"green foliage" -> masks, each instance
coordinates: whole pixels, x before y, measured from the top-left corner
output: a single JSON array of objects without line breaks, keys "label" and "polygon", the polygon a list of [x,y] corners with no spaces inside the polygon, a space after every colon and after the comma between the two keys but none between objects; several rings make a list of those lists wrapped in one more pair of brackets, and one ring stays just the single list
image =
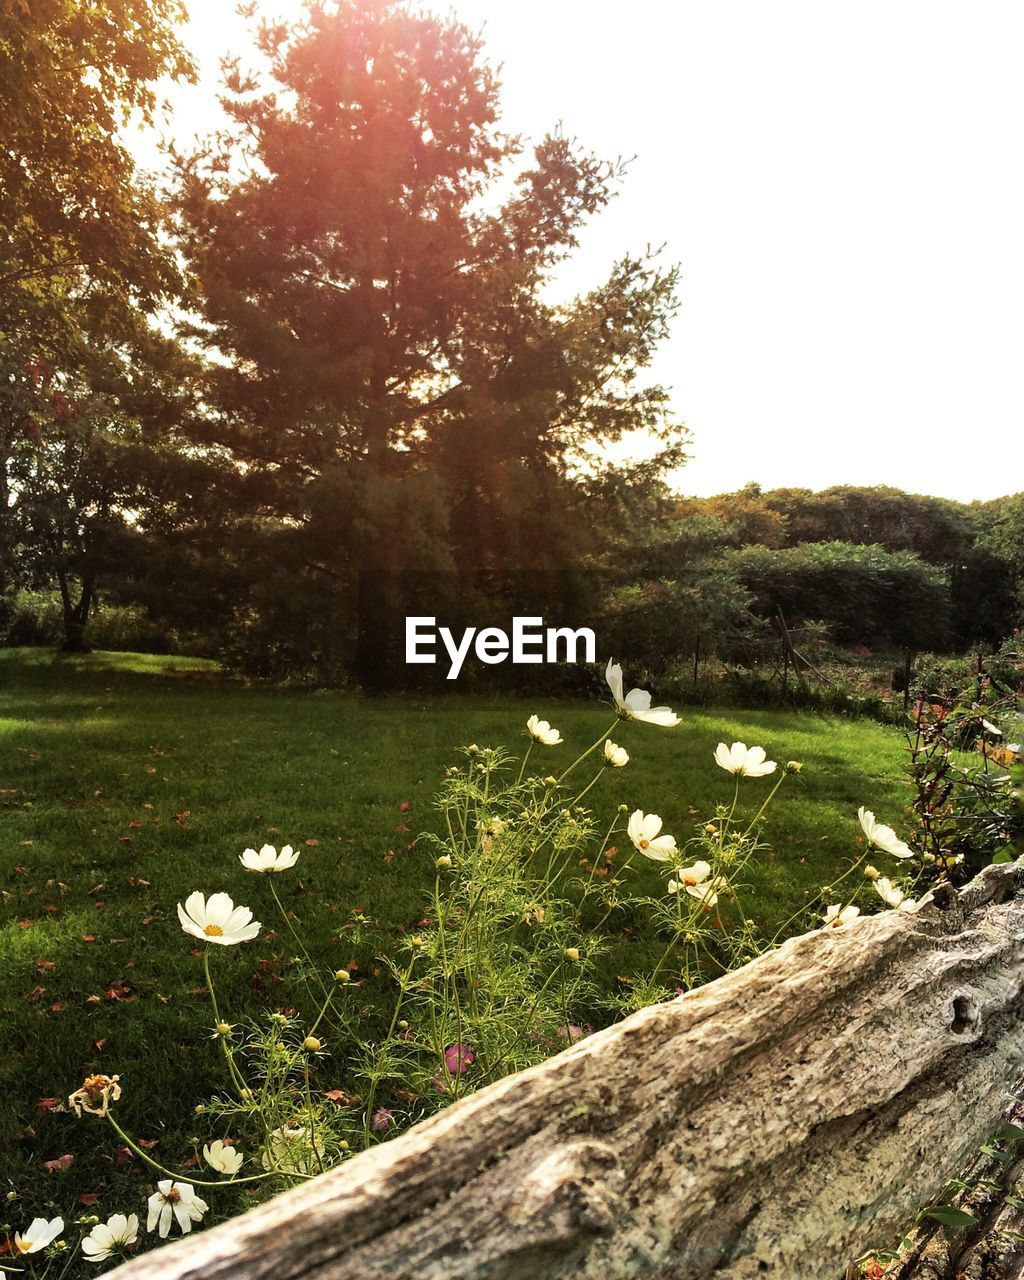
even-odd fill
[{"label": "green foliage", "polygon": [[889,552],[878,546],[859,546],[843,542],[805,543],[788,548],[747,547],[725,553],[723,560],[755,598],[757,611],[769,618],[780,607],[789,625],[811,618],[827,622],[839,642],[883,645],[895,643],[917,648],[939,649],[947,638],[949,613],[948,590],[944,575],[910,551]]},{"label": "green foliage", "polygon": [[1024,810],[1020,792],[1014,789],[1014,773],[1024,760],[1020,745],[1024,720],[1024,657],[1014,637],[988,659],[919,663],[913,679],[917,700],[914,710],[914,729],[910,736],[910,767],[915,789],[914,811],[919,825],[917,844],[937,865],[964,866],[963,874],[972,874],[992,861],[1007,861],[1019,855],[1024,846]]},{"label": "green foliage", "polygon": [[0,504],[6,518],[0,536],[0,563],[8,584],[60,586],[69,645],[79,645],[104,567],[124,560],[159,451],[158,441],[180,417],[180,388],[187,362],[150,321],[159,308],[178,295],[180,280],[175,256],[161,232],[161,208],[152,189],[140,181],[119,132],[130,120],[153,119],[156,81],[166,75],[190,75],[190,65],[173,29],[185,13],[176,0],[106,0],[85,6],[68,0],[4,1],[0,5],[0,111],[4,134],[0,166]]},{"label": "green foliage", "polygon": [[[179,637],[151,619],[140,605],[106,605],[94,610],[85,635],[90,646],[106,650],[163,654],[180,652],[181,645]],[[30,645],[61,646],[65,632],[65,619],[61,600],[54,592],[18,591],[10,602],[0,632],[0,643],[12,647]]]},{"label": "green foliage", "polygon": [[[227,359],[207,369],[212,438],[247,472],[232,517],[285,543],[291,571],[310,580],[322,597],[344,597],[349,664],[367,685],[394,679],[395,619],[412,612],[421,572],[454,575],[442,598],[472,608],[501,600],[505,616],[567,608],[566,584],[600,549],[600,517],[582,511],[589,486],[579,479],[581,458],[607,469],[606,447],[639,428],[655,434],[667,449],[655,469],[677,459],[682,430],[669,411],[666,392],[643,377],[675,307],[675,273],[647,255],[621,257],[606,281],[574,301],[550,303],[545,292],[557,265],[575,248],[584,222],[605,207],[622,173],[557,134],[546,137],[525,160],[519,142],[499,131],[497,85],[476,37],[454,19],[435,19],[394,3],[346,0],[334,12],[315,7],[301,24],[264,29],[258,40],[269,69],[264,81],[233,69],[226,99],[235,127],[181,164],[176,223],[201,321],[192,336]],[[514,164],[522,164],[510,195],[498,194]],[[530,572],[516,569],[527,546]]]}]

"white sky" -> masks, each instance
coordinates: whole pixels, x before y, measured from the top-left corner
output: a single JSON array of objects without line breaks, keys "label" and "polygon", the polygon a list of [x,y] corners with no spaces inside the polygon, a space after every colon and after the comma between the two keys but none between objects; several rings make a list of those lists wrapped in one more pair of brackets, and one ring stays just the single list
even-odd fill
[{"label": "white sky", "polygon": [[[453,11],[484,34],[488,56],[502,65],[504,128],[537,138],[557,123],[603,157],[637,156],[620,196],[589,228],[580,253],[565,273],[565,286],[583,290],[601,277],[617,254],[664,242],[668,259],[682,264],[682,308],[654,372],[674,390],[674,407],[692,431],[691,461],[676,479],[685,493],[716,494],[755,480],[766,487],[880,483],[967,500],[1024,489],[1024,5],[1012,0],[454,0]],[[205,85],[174,96],[178,137],[209,127],[218,57],[247,47],[232,0],[192,0],[193,21],[184,37],[203,66]],[[300,11],[300,0],[265,0],[266,11],[286,17]]]}]

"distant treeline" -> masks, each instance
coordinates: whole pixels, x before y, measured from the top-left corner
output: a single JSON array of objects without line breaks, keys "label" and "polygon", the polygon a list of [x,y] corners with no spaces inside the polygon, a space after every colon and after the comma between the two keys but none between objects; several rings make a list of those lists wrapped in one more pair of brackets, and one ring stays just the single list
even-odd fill
[{"label": "distant treeline", "polygon": [[816,619],[829,625],[837,642],[860,644],[888,644],[931,649],[995,644],[1020,623],[1024,606],[1024,493],[972,504],[904,492],[890,486],[762,490],[752,485],[738,492],[705,499],[687,499],[681,506],[682,519],[709,515],[719,522],[725,551],[723,562],[752,594],[754,607],[763,616],[780,607],[793,623]]}]

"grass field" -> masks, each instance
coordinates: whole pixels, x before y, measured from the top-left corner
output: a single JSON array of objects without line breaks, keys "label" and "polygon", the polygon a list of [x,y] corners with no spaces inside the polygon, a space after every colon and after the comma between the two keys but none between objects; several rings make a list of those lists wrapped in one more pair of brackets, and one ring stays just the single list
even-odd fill
[{"label": "grass field", "polygon": [[[0,1028],[0,1188],[18,1193],[1,1215],[16,1226],[36,1214],[73,1216],[96,1194],[101,1215],[137,1207],[152,1176],[134,1159],[119,1159],[109,1130],[48,1111],[45,1099],[65,1097],[89,1071],[119,1072],[126,1090],[118,1114],[134,1134],[156,1142],[163,1162],[175,1168],[192,1152],[193,1106],[221,1081],[199,966],[175,916],[175,903],[193,890],[225,890],[269,920],[265,884],[239,867],[238,854],[249,845],[289,843],[302,850],[298,868],[278,885],[304,924],[309,949],[330,968],[357,964],[368,1010],[384,998],[385,980],[375,975],[375,958],[424,913],[423,891],[433,877],[432,859],[414,845],[417,832],[433,823],[431,797],[439,776],[461,743],[522,746],[524,720],[535,710],[558,726],[566,743],[543,754],[544,768],[563,767],[608,726],[609,709],[597,704],[542,704],[478,697],[368,699],[248,686],[222,678],[212,663],[108,653],[69,660],[41,650],[0,651],[0,797],[3,819],[0,922]],[[731,782],[712,761],[719,740],[760,743],[774,759],[803,761],[803,773],[786,779],[764,835],[775,851],[753,870],[749,912],[770,931],[835,874],[857,846],[859,803],[898,825],[907,798],[901,735],[867,720],[831,720],[807,713],[701,709],[672,731],[630,723],[614,736],[633,756],[626,770],[608,771],[587,802],[604,814],[620,803],[659,813],[680,841],[731,792]],[[254,943],[218,957],[223,995],[234,1016],[282,1001],[290,951],[268,931]],[[615,937],[609,959],[617,975],[635,972],[648,961],[650,939]],[[759,804],[770,783],[751,780],[741,794]],[[64,1171],[48,1171],[44,1163],[67,1154],[76,1158]]]}]

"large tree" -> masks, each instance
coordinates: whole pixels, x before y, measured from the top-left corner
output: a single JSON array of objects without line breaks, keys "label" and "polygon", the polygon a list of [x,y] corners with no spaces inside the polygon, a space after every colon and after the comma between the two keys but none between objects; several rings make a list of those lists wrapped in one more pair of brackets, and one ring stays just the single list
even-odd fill
[{"label": "large tree", "polygon": [[180,290],[176,259],[161,231],[161,206],[153,190],[140,179],[124,138],[125,127],[153,120],[156,81],[164,75],[188,75],[191,67],[174,31],[184,12],[177,0],[0,0],[0,522],[0,557],[5,568],[61,587],[70,645],[79,645],[94,595],[98,560],[93,535],[99,527],[136,522],[145,466],[110,465],[154,441],[153,424],[168,426],[166,403],[156,406],[153,393],[163,380],[174,398],[180,385],[178,356],[153,328],[153,318]]},{"label": "large tree", "polygon": [[519,565],[550,585],[594,551],[595,517],[579,513],[586,489],[573,481],[607,464],[601,452],[632,429],[647,428],[677,451],[682,432],[668,411],[666,392],[639,379],[673,311],[675,274],[647,254],[624,257],[601,286],[569,303],[552,302],[547,287],[586,219],[607,204],[620,173],[557,134],[545,138],[514,177],[522,146],[498,128],[498,86],[477,39],[458,23],[419,14],[392,0],[344,0],[329,9],[314,3],[302,24],[261,26],[262,78],[230,68],[224,100],[232,124],[200,153],[181,161],[179,242],[191,268],[200,318],[194,332],[217,351],[207,390],[214,440],[231,449],[247,477],[247,519],[272,518],[290,528],[292,562],[351,600],[356,676],[368,686],[381,682],[398,615],[416,595],[415,584],[448,582],[452,599],[478,593],[507,601],[524,589],[512,566]]}]

